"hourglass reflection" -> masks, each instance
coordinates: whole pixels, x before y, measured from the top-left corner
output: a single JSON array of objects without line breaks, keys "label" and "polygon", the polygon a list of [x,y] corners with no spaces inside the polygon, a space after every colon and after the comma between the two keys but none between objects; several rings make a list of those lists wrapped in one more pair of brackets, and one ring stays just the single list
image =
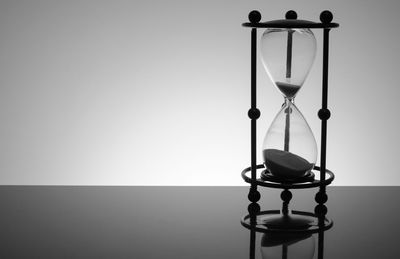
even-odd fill
[{"label": "hourglass reflection", "polygon": [[281,233],[267,233],[263,234],[261,242],[261,251],[262,259],[288,259],[292,258],[301,259],[312,259],[314,255],[315,251],[315,239],[313,235],[309,233]]},{"label": "hourglass reflection", "polygon": [[310,29],[298,28],[268,28],[263,34],[261,40],[261,51],[264,67],[273,83],[283,96],[284,100],[282,107],[269,128],[263,142],[263,155],[264,163],[268,171],[266,176],[271,176],[282,181],[286,180],[289,181],[301,177],[307,176],[312,176],[312,171],[317,159],[317,145],[313,134],[307,122],[295,104],[294,101],[306,78],[311,68],[315,58],[316,50],[316,40],[313,33]]}]

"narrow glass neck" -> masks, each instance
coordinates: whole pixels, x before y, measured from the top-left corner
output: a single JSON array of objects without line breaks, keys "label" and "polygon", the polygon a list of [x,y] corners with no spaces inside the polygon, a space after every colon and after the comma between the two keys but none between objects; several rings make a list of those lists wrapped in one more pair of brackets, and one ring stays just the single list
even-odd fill
[{"label": "narrow glass neck", "polygon": [[284,98],[284,105],[287,106],[294,104],[294,97],[289,98],[285,97]]}]

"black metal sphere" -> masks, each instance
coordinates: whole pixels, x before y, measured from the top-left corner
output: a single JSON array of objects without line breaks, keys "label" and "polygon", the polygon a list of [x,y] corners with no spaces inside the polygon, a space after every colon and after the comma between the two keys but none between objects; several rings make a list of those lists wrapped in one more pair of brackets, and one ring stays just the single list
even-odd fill
[{"label": "black metal sphere", "polygon": [[258,23],[261,19],[261,15],[259,11],[255,10],[254,10],[250,12],[248,16],[249,21],[252,23]]},{"label": "black metal sphere", "polygon": [[255,202],[259,201],[261,197],[260,193],[256,190],[250,190],[250,193],[249,191],[248,197],[249,201],[254,202]]},{"label": "black metal sphere", "polygon": [[326,10],[322,12],[321,11],[320,18],[321,22],[324,23],[329,23],[333,20],[333,16],[331,12],[327,10]]},{"label": "black metal sphere", "polygon": [[248,210],[249,214],[258,214],[256,213],[260,212],[261,209],[259,204],[257,203],[252,203],[248,205]]},{"label": "black metal sphere", "polygon": [[330,109],[320,109],[318,112],[318,117],[322,120],[328,120],[330,118],[331,114],[329,110]]},{"label": "black metal sphere", "polygon": [[253,109],[249,109],[248,114],[249,118],[252,119],[258,119],[260,116],[260,110],[256,108],[251,108]]},{"label": "black metal sphere", "polygon": [[288,19],[297,19],[297,14],[294,10],[290,10],[286,12],[285,18]]},{"label": "black metal sphere", "polygon": [[292,198],[292,194],[289,190],[285,190],[283,191],[282,191],[281,195],[281,199],[285,202],[289,202]]},{"label": "black metal sphere", "polygon": [[327,210],[328,211],[326,206],[324,205],[320,205],[322,204],[318,205],[317,205],[314,210],[315,214],[318,216],[325,216],[327,214]]},{"label": "black metal sphere", "polygon": [[315,197],[315,201],[318,203],[322,204],[327,202],[328,198],[327,194],[325,193],[318,192]]}]

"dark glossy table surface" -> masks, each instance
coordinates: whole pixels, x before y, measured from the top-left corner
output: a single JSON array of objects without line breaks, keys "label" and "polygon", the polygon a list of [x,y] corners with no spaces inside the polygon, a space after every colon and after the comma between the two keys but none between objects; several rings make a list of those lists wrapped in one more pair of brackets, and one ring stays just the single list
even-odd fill
[{"label": "dark glossy table surface", "polygon": [[[94,187],[42,186],[1,186],[0,191],[1,210],[0,217],[0,258],[210,258],[220,258],[239,259],[249,258],[250,238],[250,231],[240,225],[240,220],[247,212],[247,199],[248,187]],[[399,202],[400,187],[328,187],[328,215],[334,222],[333,227],[324,234],[324,258],[400,258],[400,206]],[[316,189],[293,190],[291,209],[313,211]],[[280,209],[279,190],[261,189],[262,197],[259,203],[263,209]],[[257,234],[255,252],[256,258],[262,258],[261,238],[262,234]],[[286,258],[300,258],[289,254]],[[311,258],[317,258],[316,251]]]}]

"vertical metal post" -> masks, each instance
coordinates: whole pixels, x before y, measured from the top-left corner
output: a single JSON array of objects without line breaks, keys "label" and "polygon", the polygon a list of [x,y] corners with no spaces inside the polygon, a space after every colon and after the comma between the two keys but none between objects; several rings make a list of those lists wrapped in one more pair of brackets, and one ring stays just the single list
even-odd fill
[{"label": "vertical metal post", "polygon": [[[324,204],[328,199],[326,192],[326,185],[325,181],[326,177],[326,157],[327,135],[327,121],[330,116],[330,112],[328,108],[328,76],[329,54],[329,34],[330,30],[329,26],[325,26],[323,30],[323,54],[322,89],[322,107],[318,112],[318,116],[321,120],[321,146],[320,169],[320,189],[315,198],[318,204],[315,208],[315,212],[320,219],[320,224],[323,224],[323,219],[327,212],[327,208]],[[333,18],[332,12],[325,10],[320,15],[320,19],[323,24],[326,25],[330,24]]]},{"label": "vertical metal post", "polygon": [[250,232],[250,244],[249,251],[250,259],[254,259],[256,258],[255,255],[256,236],[256,231],[253,229],[251,229]]},{"label": "vertical metal post", "polygon": [[[256,28],[252,28],[251,33],[251,111],[257,111],[256,99],[257,95],[256,91],[257,71],[257,32]],[[257,163],[256,131],[256,124],[257,118],[252,116],[251,121],[251,175],[252,181],[256,181],[256,169]]]},{"label": "vertical metal post", "polygon": [[[327,208],[324,204],[328,198],[326,194],[326,186],[324,182],[326,178],[326,157],[327,135],[327,121],[330,116],[330,112],[328,108],[328,76],[329,54],[329,36],[330,28],[324,28],[323,33],[323,58],[322,91],[322,106],[318,113],[318,115],[321,120],[321,142],[320,175],[320,179],[321,183],[319,192],[316,196],[316,200],[319,204],[316,206],[315,211],[319,218],[318,223],[320,230],[318,233],[318,259],[323,259],[324,255],[324,231],[323,229],[325,216],[327,212]],[[321,15],[321,21],[324,23],[329,23],[332,19],[331,20],[332,13],[324,11]]]},{"label": "vertical metal post", "polygon": [[321,181],[325,181],[326,171],[326,156],[327,134],[327,120],[329,117],[330,113],[327,107],[328,103],[328,75],[329,53],[329,33],[330,29],[328,28],[323,30],[323,60],[322,95],[322,108],[319,112],[319,116],[321,120],[321,144],[320,173]]},{"label": "vertical metal post", "polygon": [[[248,197],[252,204],[248,205],[250,209],[252,207],[258,211],[259,211],[259,207],[256,203],[260,198],[260,194],[257,189],[256,175],[257,165],[257,148],[256,141],[257,143],[256,134],[256,121],[260,116],[260,112],[257,108],[256,103],[256,99],[257,65],[257,30],[254,26],[251,31],[251,107],[248,112],[248,115],[251,120],[251,180],[252,178],[251,185]],[[255,25],[261,20],[261,15],[258,11],[254,10],[249,13],[249,19],[251,23]],[[252,210],[251,212],[253,213],[256,211]]]},{"label": "vertical metal post", "polygon": [[320,230],[318,233],[318,253],[317,258],[319,259],[323,259],[324,255],[324,230]]}]

